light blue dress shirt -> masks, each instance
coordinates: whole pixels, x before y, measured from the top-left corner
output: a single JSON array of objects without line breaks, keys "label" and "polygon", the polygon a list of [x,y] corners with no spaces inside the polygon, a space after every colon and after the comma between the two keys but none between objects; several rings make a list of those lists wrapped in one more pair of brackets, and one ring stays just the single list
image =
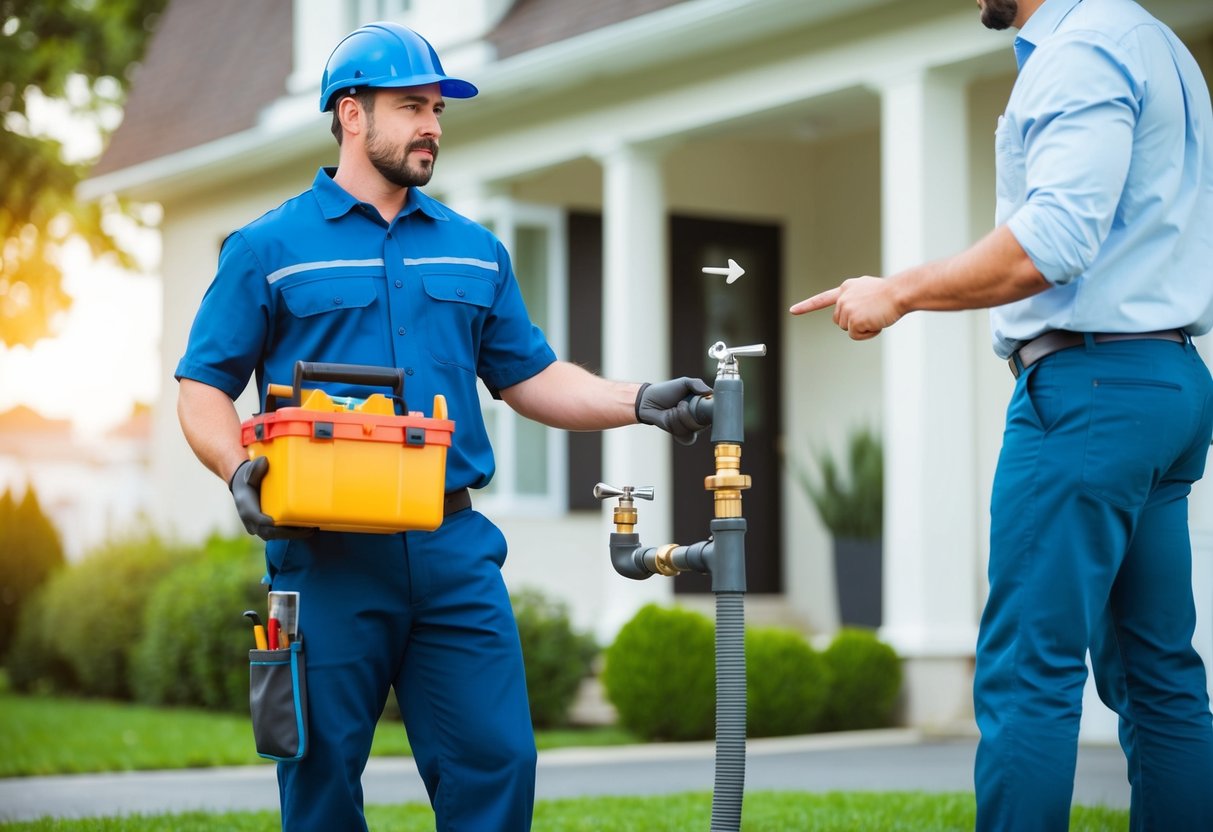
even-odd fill
[{"label": "light blue dress shirt", "polygon": [[1091,332],[1141,332],[1180,328],[1196,336],[1213,329],[1213,118],[1208,87],[1194,59],[1172,31],[1131,0],[1047,0],[1026,23],[1013,44],[1020,72],[996,132],[997,224],[1006,224],[1052,287],[1036,296],[990,310],[995,351],[1004,359],[1025,342],[1051,329]]}]

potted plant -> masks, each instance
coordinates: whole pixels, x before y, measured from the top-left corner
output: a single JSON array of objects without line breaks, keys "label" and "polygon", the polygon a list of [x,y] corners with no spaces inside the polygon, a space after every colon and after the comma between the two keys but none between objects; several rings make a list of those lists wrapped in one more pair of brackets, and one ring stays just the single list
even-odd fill
[{"label": "potted plant", "polygon": [[835,574],[840,615],[843,624],[875,628],[882,624],[882,532],[883,510],[883,455],[880,437],[867,427],[850,432],[844,460],[840,461],[828,452],[819,451],[812,454],[820,476],[813,477],[800,465],[795,466],[796,475],[815,507],[822,522],[833,536]]}]

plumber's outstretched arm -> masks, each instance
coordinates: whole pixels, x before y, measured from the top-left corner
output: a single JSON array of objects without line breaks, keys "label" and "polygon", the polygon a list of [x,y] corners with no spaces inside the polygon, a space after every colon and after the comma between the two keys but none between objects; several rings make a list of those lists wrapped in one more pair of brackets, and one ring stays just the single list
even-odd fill
[{"label": "plumber's outstretched arm", "polygon": [[574,364],[560,361],[552,364],[531,378],[500,391],[503,400],[522,415],[550,426],[570,430],[600,430],[643,422],[661,427],[681,441],[692,441],[695,433],[707,426],[687,417],[689,397],[711,393],[710,387],[699,379],[683,378],[651,384],[610,381],[593,374]]},{"label": "plumber's outstretched arm", "polygon": [[886,278],[867,276],[846,280],[839,286],[792,305],[790,312],[796,315],[834,306],[833,321],[856,341],[874,337],[912,311],[925,310],[948,311],[996,306],[1029,297],[1051,287],[1008,228],[1000,226],[967,250],[951,257],[910,268]]}]

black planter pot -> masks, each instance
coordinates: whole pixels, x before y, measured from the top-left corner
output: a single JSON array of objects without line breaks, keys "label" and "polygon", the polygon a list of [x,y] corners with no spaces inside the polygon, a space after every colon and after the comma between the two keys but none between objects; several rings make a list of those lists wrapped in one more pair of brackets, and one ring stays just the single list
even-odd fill
[{"label": "black planter pot", "polygon": [[879,627],[882,622],[882,539],[834,538],[834,560],[837,594],[840,616],[843,625],[873,628]]}]

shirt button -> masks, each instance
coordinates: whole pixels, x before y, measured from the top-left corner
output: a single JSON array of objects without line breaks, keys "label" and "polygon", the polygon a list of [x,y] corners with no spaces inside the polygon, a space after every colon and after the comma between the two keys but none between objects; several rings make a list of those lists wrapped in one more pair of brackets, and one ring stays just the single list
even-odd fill
[{"label": "shirt button", "polygon": [[398,335],[403,336],[406,334],[406,330],[404,327],[400,327],[399,329],[398,327]]},{"label": "shirt button", "polygon": [[396,288],[401,288],[403,284],[401,280],[396,280],[394,284]]},{"label": "shirt button", "polygon": [[410,367],[405,370],[406,374],[410,376],[414,375],[414,369]]},{"label": "shirt button", "polygon": [[343,301],[344,300],[340,297],[334,297],[333,301],[335,305],[342,305]]},{"label": "shirt button", "polygon": [[466,296],[465,295],[465,290],[462,288],[458,288],[456,291],[457,296],[462,297]]}]

